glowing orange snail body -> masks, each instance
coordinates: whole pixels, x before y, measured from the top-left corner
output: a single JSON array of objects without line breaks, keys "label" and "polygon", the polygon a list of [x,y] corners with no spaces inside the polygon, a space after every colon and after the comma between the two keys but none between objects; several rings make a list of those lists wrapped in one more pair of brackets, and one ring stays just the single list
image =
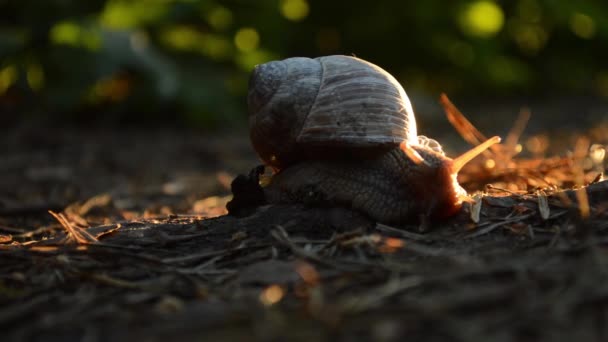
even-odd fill
[{"label": "glowing orange snail body", "polygon": [[350,207],[364,213],[378,222],[397,224],[415,221],[422,217],[435,218],[447,217],[458,211],[466,193],[456,181],[456,175],[462,166],[488,147],[499,141],[498,137],[493,138],[455,159],[447,158],[436,141],[417,135],[415,117],[408,96],[395,78],[378,66],[357,58],[348,56],[327,56],[314,59],[297,57],[258,65],[251,75],[248,98],[251,142],[261,159],[276,171],[265,191],[267,199],[272,203],[314,200]]}]

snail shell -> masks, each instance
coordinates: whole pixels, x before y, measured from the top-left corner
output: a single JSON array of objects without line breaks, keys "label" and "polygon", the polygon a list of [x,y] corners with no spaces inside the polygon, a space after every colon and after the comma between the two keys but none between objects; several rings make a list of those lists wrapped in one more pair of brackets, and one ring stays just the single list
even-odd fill
[{"label": "snail shell", "polygon": [[311,148],[322,147],[323,151],[330,149],[373,148],[396,145],[406,140],[413,145],[417,144],[416,122],[410,102],[403,88],[395,78],[380,67],[355,57],[343,56],[327,56],[313,59],[299,57],[271,62],[257,66],[251,76],[248,98],[251,142],[263,161],[267,164],[279,169],[290,164]]},{"label": "snail shell", "polygon": [[264,193],[270,203],[306,202],[310,199],[351,207],[366,214],[379,222],[400,224],[424,217],[429,218],[442,218],[457,212],[466,193],[457,182],[456,177],[462,166],[491,145],[501,141],[497,136],[454,159],[447,158],[436,141],[417,135],[416,123],[411,104],[400,84],[389,74],[379,67],[355,57],[343,56],[328,56],[314,59],[304,58],[291,58],[259,65],[252,73],[248,97],[251,142],[262,160],[277,171]]}]

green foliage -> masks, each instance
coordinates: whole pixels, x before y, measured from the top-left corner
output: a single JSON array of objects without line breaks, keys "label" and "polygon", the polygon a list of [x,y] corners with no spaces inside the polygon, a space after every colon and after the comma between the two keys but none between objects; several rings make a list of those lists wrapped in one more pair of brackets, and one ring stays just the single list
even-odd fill
[{"label": "green foliage", "polygon": [[206,125],[244,119],[248,74],[254,65],[273,59],[299,55],[353,54],[379,64],[395,75],[408,91],[478,95],[535,95],[569,93],[608,96],[608,69],[604,62],[607,58],[608,23],[607,6],[601,0],[578,2],[539,0],[495,1],[491,0],[428,1],[409,1],[237,0],[86,0],[5,0],[0,2],[0,113],[69,116],[86,120],[92,115],[124,120],[168,118]]}]

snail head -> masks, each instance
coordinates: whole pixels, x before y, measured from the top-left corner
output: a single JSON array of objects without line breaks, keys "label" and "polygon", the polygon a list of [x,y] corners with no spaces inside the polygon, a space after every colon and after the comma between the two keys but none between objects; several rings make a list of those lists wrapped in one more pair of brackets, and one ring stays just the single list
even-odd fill
[{"label": "snail head", "polygon": [[442,218],[450,216],[460,209],[462,202],[466,199],[467,194],[457,181],[457,176],[462,167],[491,146],[500,142],[500,138],[496,136],[491,138],[454,159],[449,158],[440,153],[421,146],[412,146],[405,142],[400,145],[402,151],[408,156],[411,163],[416,164],[407,169],[408,184],[411,184],[413,191],[416,195],[417,204],[420,208],[420,212],[434,218]]}]

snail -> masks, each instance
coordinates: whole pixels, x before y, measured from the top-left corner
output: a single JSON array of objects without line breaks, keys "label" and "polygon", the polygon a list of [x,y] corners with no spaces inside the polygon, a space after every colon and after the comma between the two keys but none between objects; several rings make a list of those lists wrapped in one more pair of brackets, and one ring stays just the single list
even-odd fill
[{"label": "snail", "polygon": [[494,137],[454,159],[446,157],[436,141],[418,135],[412,106],[403,88],[396,79],[380,67],[356,57],[336,55],[312,59],[299,57],[257,65],[250,76],[248,98],[250,136],[252,144],[262,161],[276,172],[264,190],[268,203],[280,203],[313,200],[350,207],[381,223],[402,224],[418,220],[444,218],[456,213],[460,208],[466,193],[456,180],[457,173],[467,162],[501,139]]}]

